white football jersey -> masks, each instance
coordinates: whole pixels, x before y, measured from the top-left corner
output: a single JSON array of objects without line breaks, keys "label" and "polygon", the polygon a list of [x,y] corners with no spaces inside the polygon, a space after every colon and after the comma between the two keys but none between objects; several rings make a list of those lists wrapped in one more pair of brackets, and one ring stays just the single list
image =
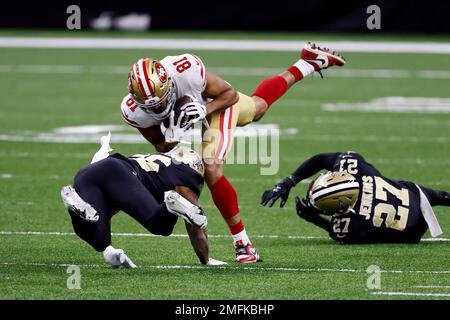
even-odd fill
[{"label": "white football jersey", "polygon": [[[203,62],[197,56],[188,53],[176,56],[168,56],[160,61],[170,76],[175,85],[175,90],[176,100],[186,95],[191,95],[201,103],[205,105],[207,101],[202,94],[205,88],[206,82],[206,71]],[[145,112],[136,105],[130,94],[129,94],[122,99],[121,108],[122,117],[129,125],[140,128],[147,128],[156,125],[160,125],[161,121],[156,119],[150,114]]]}]

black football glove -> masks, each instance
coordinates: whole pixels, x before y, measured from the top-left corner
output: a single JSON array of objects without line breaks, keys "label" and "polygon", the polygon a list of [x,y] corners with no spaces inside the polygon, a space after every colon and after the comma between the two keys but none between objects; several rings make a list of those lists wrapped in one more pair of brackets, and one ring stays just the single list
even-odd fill
[{"label": "black football glove", "polygon": [[311,222],[316,217],[319,215],[318,211],[315,209],[310,205],[308,200],[304,199],[301,200],[297,195],[295,198],[296,208],[296,212],[299,217],[307,221]]},{"label": "black football glove", "polygon": [[269,207],[272,207],[275,202],[281,197],[280,208],[284,206],[288,198],[290,190],[296,184],[293,178],[289,176],[276,185],[273,189],[267,190],[263,193],[260,204],[266,206],[270,202]]}]

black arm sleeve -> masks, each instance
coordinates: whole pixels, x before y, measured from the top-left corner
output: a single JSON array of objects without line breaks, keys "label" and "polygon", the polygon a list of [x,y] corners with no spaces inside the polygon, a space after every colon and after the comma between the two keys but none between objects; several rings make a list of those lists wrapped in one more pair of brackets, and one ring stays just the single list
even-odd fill
[{"label": "black arm sleeve", "polygon": [[291,176],[295,181],[297,183],[307,178],[312,176],[318,172],[323,169],[328,170],[332,170],[334,164],[336,160],[341,153],[340,151],[336,153],[324,153],[318,154],[312,157],[301,164],[295,171]]},{"label": "black arm sleeve", "polygon": [[431,206],[450,206],[450,193],[443,191],[430,189],[420,185],[420,187],[425,194],[428,198]]},{"label": "black arm sleeve", "polygon": [[302,205],[302,202],[296,204],[297,208],[297,215],[301,218],[325,230],[330,233],[331,233],[332,229],[331,226],[331,222],[329,219],[322,217],[320,213],[315,209],[310,206],[308,206]]}]

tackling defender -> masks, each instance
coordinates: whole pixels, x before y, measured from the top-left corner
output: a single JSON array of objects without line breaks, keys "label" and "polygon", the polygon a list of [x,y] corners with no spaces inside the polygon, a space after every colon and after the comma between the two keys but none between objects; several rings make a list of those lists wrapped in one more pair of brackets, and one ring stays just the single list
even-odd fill
[{"label": "tackling defender", "polygon": [[236,191],[223,173],[223,162],[231,147],[236,126],[244,126],[249,123],[261,119],[270,106],[277,100],[295,83],[314,72],[336,65],[343,66],[346,60],[338,54],[328,49],[319,47],[313,43],[307,43],[301,52],[300,59],[288,69],[280,74],[264,80],[250,97],[237,91],[227,82],[218,76],[206,70],[200,58],[191,54],[166,57],[160,61],[144,58],[134,63],[128,77],[129,94],[124,97],[121,106],[122,117],[130,125],[137,128],[146,139],[155,146],[157,151],[163,152],[171,149],[178,138],[173,133],[177,131],[170,128],[163,134],[160,127],[161,122],[168,117],[173,117],[173,106],[176,100],[186,95],[192,96],[197,101],[186,105],[181,109],[191,119],[186,128],[199,121],[203,121],[202,142],[202,156],[205,167],[205,180],[211,192],[213,201],[227,224],[232,235],[236,252],[236,262],[251,263],[260,260],[259,256],[248,236],[240,215]]},{"label": "tackling defender", "polygon": [[122,249],[117,249],[111,246],[111,217],[121,209],[137,221],[151,233],[156,235],[169,236],[172,232],[179,216],[185,220],[186,228],[192,245],[199,259],[202,264],[222,264],[208,257],[208,242],[205,230],[207,219],[197,202],[203,186],[203,164],[199,155],[193,150],[183,147],[177,147],[167,153],[163,153],[125,157],[117,153],[109,157],[103,156],[97,161],[81,169],[74,178],[74,187],[68,186],[62,188],[61,195],[64,203],[69,212],[75,232],[78,236],[89,244],[97,251],[102,252],[106,261],[114,267],[136,268],[135,264],[129,259]]},{"label": "tackling defender", "polygon": [[[262,206],[267,204],[271,207],[281,197],[280,207],[284,206],[288,198],[290,189],[298,183],[323,169],[331,171],[321,175],[310,184],[306,198],[302,200],[296,196],[296,207],[298,216],[320,227],[327,231],[333,240],[343,243],[418,243],[428,228],[433,237],[439,236],[442,231],[431,207],[437,205],[450,206],[450,192],[433,190],[408,181],[393,180],[385,177],[359,154],[352,152],[343,153],[324,153],[316,155],[303,163],[292,175],[287,177],[272,189],[264,192],[261,201]],[[320,215],[332,216],[330,220]]]}]

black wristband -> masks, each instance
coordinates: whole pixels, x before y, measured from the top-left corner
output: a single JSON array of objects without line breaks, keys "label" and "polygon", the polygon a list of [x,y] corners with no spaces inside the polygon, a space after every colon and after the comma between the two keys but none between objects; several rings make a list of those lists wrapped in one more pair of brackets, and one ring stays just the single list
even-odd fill
[{"label": "black wristband", "polygon": [[297,183],[296,179],[295,178],[293,175],[289,175],[291,176],[287,176],[284,180],[284,182],[286,182],[290,187],[294,187]]}]

